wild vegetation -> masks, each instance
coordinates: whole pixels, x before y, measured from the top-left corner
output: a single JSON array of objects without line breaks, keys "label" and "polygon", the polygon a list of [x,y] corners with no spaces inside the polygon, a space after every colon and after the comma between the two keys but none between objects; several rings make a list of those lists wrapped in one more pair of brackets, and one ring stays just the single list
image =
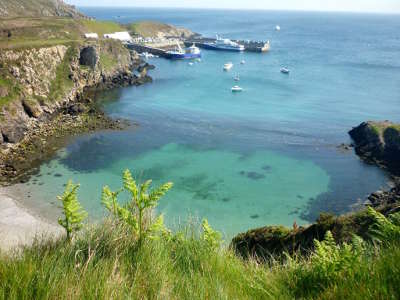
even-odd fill
[{"label": "wild vegetation", "polygon": [[[326,234],[325,240],[321,242],[315,241],[315,250],[305,255],[299,253],[287,254],[285,259],[264,261],[252,256],[244,261],[222,242],[220,234],[212,229],[205,219],[201,225],[191,222],[173,233],[165,228],[160,217],[153,216],[152,210],[172,185],[168,183],[158,188],[150,189],[151,180],[138,185],[128,170],[123,175],[123,188],[114,192],[107,187],[103,189],[102,202],[111,215],[102,224],[88,225],[77,235],[52,241],[38,239],[34,245],[13,254],[2,254],[0,260],[0,299],[111,299],[291,299],[295,298],[314,299],[400,299],[400,212],[387,218],[371,208],[367,212],[375,221],[370,227],[371,242],[355,236],[351,242],[339,245],[335,243],[330,232]],[[69,210],[71,217],[77,220],[75,229],[79,229],[83,216],[76,195],[77,186],[69,184],[60,199]],[[118,197],[123,195],[129,198],[123,205],[118,202]]]}]

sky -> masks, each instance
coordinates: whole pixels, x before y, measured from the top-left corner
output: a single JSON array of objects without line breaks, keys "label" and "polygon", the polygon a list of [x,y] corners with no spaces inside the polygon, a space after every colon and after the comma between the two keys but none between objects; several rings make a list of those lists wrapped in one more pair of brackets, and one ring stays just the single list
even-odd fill
[{"label": "sky", "polygon": [[400,0],[66,0],[67,3],[73,4],[79,6],[116,6],[155,7],[171,7],[194,8],[218,8],[241,9],[252,9],[295,10],[339,11],[370,12],[400,13]]}]

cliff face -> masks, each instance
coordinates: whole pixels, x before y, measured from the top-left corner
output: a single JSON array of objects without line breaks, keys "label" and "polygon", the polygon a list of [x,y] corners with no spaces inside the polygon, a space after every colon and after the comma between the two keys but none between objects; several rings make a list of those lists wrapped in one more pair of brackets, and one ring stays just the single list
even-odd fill
[{"label": "cliff face", "polygon": [[0,119],[0,144],[10,144],[17,143],[22,140],[27,132],[38,123],[44,121],[56,113],[62,107],[69,103],[76,101],[86,88],[93,87],[105,88],[131,84],[139,84],[149,80],[145,71],[139,76],[134,75],[132,70],[140,68],[140,61],[119,43],[111,41],[102,41],[95,43],[65,46],[61,45],[36,49],[8,50],[0,52],[0,63],[2,79],[0,83],[0,102],[1,106]]},{"label": "cliff face", "polygon": [[383,122],[376,122],[368,121],[370,122],[365,122],[352,129],[349,133],[354,142],[356,153],[364,160],[368,162],[377,164],[386,167],[389,171],[395,175],[400,175],[400,125],[395,124],[387,121]]},{"label": "cliff face", "polygon": [[60,0],[20,0],[16,1],[12,0],[0,0],[0,17],[20,17],[24,16],[37,17],[47,17],[52,16],[63,17],[84,18],[84,16],[76,10],[74,6],[68,5]]}]

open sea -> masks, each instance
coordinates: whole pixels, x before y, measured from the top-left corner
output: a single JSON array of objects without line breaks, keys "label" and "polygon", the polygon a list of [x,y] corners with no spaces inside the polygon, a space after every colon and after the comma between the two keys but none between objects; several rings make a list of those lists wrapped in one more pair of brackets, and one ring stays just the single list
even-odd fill
[{"label": "open sea", "polygon": [[[170,180],[176,185],[161,202],[158,211],[164,213],[167,225],[172,228],[191,219],[207,218],[212,226],[225,233],[228,238],[239,232],[264,225],[279,224],[286,225],[311,223],[323,211],[338,213],[350,211],[355,204],[377,189],[387,187],[388,177],[383,170],[362,163],[352,151],[342,151],[336,147],[342,143],[349,143],[348,130],[366,120],[391,120],[400,123],[400,19],[398,15],[267,11],[242,11],[124,8],[80,8],[84,13],[95,18],[126,23],[139,20],[155,20],[185,27],[204,35],[257,40],[271,40],[271,52],[263,54],[204,51],[202,61],[190,66],[187,61],[169,61],[161,58],[149,59],[157,68],[150,73],[155,82],[143,86],[123,88],[102,93],[98,102],[110,116],[134,121],[140,126],[120,132],[100,132],[75,138],[50,161],[42,165],[38,174],[32,177],[28,183],[11,187],[18,193],[26,195],[21,201],[46,216],[55,220],[59,211],[56,196],[62,193],[64,184],[70,179],[81,184],[79,199],[94,221],[106,214],[100,203],[101,189],[105,184],[117,190],[121,185],[121,172],[128,167],[140,180],[152,178],[156,185]],[[231,91],[236,73],[240,75],[239,85],[245,90],[235,95]],[[223,64],[230,61],[235,64],[231,72],[222,72]],[[280,73],[282,65],[292,70],[289,76]],[[280,32],[274,31],[277,24],[282,28]]]}]

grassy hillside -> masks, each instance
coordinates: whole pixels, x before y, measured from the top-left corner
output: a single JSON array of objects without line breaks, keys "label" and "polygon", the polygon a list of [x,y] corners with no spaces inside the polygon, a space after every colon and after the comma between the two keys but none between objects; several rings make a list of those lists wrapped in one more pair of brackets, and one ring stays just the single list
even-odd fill
[{"label": "grassy hillside", "polygon": [[80,18],[85,17],[80,13],[72,6],[66,4],[60,0],[0,0],[0,17],[41,17],[45,16],[68,17]]},{"label": "grassy hillside", "polygon": [[292,299],[296,298],[317,299],[400,299],[400,250],[398,241],[392,241],[382,248],[367,246],[366,250],[358,254],[342,249],[334,255],[332,250],[324,250],[308,258],[295,258],[282,262],[274,262],[270,265],[259,264],[255,259],[245,261],[239,258],[229,249],[222,247],[213,248],[203,237],[201,232],[190,227],[168,237],[155,240],[146,240],[140,246],[128,228],[107,220],[106,223],[88,230],[73,243],[63,241],[51,242],[39,242],[30,248],[25,249],[20,256],[12,257],[3,255],[0,259],[0,299],[188,299]]},{"label": "grassy hillside", "polygon": [[143,21],[141,22],[134,23],[127,25],[128,30],[133,34],[136,34],[145,37],[169,36],[179,37],[183,36],[188,37],[194,34],[189,30],[183,28],[179,28],[172,25],[151,21]]},{"label": "grassy hillside", "polygon": [[82,20],[81,23],[84,27],[87,33],[88,32],[92,32],[96,33],[100,36],[102,37],[103,35],[107,33],[111,33],[121,31],[126,31],[126,29],[119,24],[111,21],[106,21],[86,20]]},{"label": "grassy hillside", "polygon": [[126,30],[120,25],[113,22],[89,20],[84,19],[80,20],[76,20],[71,18],[49,18],[43,17],[41,18],[20,18],[0,19],[0,49],[11,48],[26,48],[47,46],[63,44],[79,41],[84,41],[83,37],[84,33],[93,32],[98,33],[101,38],[106,33]]}]

